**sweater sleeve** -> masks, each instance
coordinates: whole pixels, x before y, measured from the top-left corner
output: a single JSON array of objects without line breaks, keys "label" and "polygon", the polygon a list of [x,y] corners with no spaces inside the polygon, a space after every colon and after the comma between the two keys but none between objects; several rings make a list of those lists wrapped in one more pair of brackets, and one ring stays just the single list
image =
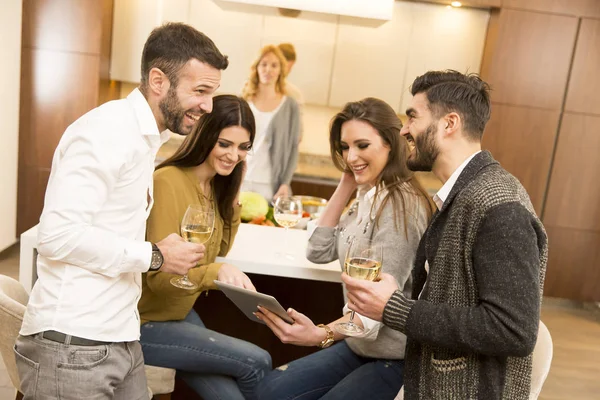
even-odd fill
[{"label": "sweater sleeve", "polygon": [[282,172],[281,179],[282,184],[290,185],[297,165],[299,148],[300,134],[300,113],[298,104],[293,98],[287,98],[290,103],[289,124],[288,131],[289,129],[289,146],[287,155],[287,163]]},{"label": "sweater sleeve", "polygon": [[540,260],[538,241],[545,241],[545,234],[522,205],[515,203],[507,203],[496,206],[488,212],[479,229],[473,250],[473,265],[479,298],[477,305],[469,307],[453,307],[447,304],[438,304],[423,300],[410,300],[397,290],[385,306],[383,323],[408,335],[411,339],[436,346],[493,356],[526,356],[532,352],[536,342],[539,322],[540,302],[539,274]]}]

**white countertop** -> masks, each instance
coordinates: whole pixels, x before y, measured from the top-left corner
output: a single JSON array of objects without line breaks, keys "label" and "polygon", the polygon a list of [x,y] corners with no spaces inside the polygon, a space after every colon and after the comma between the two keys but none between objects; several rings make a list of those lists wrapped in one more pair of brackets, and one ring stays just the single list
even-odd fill
[{"label": "white countertop", "polygon": [[[306,259],[305,253],[308,237],[306,230],[290,229],[287,233],[288,252],[294,256],[293,260],[276,254],[283,251],[285,230],[281,228],[248,224],[241,224],[232,248],[227,256],[217,258],[217,262],[224,262],[234,265],[247,273],[259,274],[273,276],[334,282],[341,282],[341,268],[337,260],[328,264],[321,265],[312,263]],[[37,277],[35,269],[37,234],[37,225],[21,234],[21,251],[19,280],[29,293]]]}]

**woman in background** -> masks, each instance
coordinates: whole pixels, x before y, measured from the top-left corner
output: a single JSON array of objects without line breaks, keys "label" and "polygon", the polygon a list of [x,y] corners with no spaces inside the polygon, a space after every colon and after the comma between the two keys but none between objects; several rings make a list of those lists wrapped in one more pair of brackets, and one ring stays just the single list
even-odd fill
[{"label": "woman in background", "polygon": [[[353,238],[368,238],[383,248],[382,270],[394,276],[405,294],[409,295],[411,290],[410,274],[420,239],[426,229],[432,209],[428,196],[406,165],[409,152],[407,141],[399,135],[402,124],[391,107],[380,99],[368,98],[361,101],[349,103],[332,120],[330,132],[330,148],[334,164],[344,173],[336,189],[309,240],[307,252],[308,259],[316,263],[327,263],[338,259],[343,269],[347,247]],[[349,321],[349,310],[345,307],[343,317],[326,325],[315,325],[308,317],[292,309],[287,312],[296,322],[291,326],[263,307],[257,314],[284,343],[306,346],[318,346],[325,349],[295,361],[268,374],[258,386],[257,397],[264,400],[287,399],[394,399],[403,384],[404,351],[406,338],[403,334],[373,320],[356,315],[355,322],[366,330],[361,337],[346,337],[333,329],[335,324]],[[344,209],[357,187],[360,191],[356,202],[343,214]]]},{"label": "woman in background", "polygon": [[269,201],[278,197],[291,195],[290,184],[296,167],[298,156],[298,146],[300,138],[300,116],[298,104],[294,99],[286,94],[285,83],[286,59],[276,46],[269,45],[262,49],[258,58],[252,65],[250,76],[243,90],[242,97],[247,100],[254,115],[256,123],[256,135],[252,155],[247,158],[248,168],[242,190],[256,192],[261,194]]},{"label": "woman in background", "polygon": [[255,134],[254,118],[246,101],[236,96],[224,95],[214,97],[212,112],[202,116],[196,128],[186,138],[175,154],[158,166],[154,174],[154,204],[147,225],[147,240],[155,241],[172,233],[180,234],[180,224],[189,204],[199,204],[215,212],[214,230],[206,245],[206,254],[201,266],[191,269],[188,274],[189,279],[200,287],[194,290],[186,290],[175,287],[169,282],[174,275],[158,271],[142,274],[142,296],[138,304],[141,320],[141,343],[146,364],[176,369],[178,374],[191,388],[205,399],[252,399],[255,386],[271,367],[271,359],[268,353],[254,345],[207,329],[193,307],[201,292],[216,288],[214,279],[254,290],[254,286],[246,275],[234,266],[215,262],[216,256],[225,256],[231,247],[240,223],[239,190],[242,182],[245,158],[252,146]]}]

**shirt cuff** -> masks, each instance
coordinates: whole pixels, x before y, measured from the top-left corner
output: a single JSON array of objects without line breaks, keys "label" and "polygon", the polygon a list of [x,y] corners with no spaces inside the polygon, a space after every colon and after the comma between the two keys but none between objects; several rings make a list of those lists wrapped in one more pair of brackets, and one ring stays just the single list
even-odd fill
[{"label": "shirt cuff", "polygon": [[[355,312],[355,317],[357,316],[361,320],[364,330],[362,334],[355,336],[368,341],[373,341],[377,339],[378,333],[383,323],[369,318],[361,315]],[[348,306],[347,302],[343,309],[343,316],[351,311]]]},{"label": "shirt cuff", "polygon": [[143,273],[148,271],[151,263],[152,253],[152,246],[150,242],[131,241],[124,247],[124,255],[120,265],[121,272],[139,272]]},{"label": "shirt cuff", "polygon": [[405,333],[407,320],[411,310],[416,301],[405,297],[400,290],[397,290],[387,302],[383,314],[383,323],[395,330]]}]

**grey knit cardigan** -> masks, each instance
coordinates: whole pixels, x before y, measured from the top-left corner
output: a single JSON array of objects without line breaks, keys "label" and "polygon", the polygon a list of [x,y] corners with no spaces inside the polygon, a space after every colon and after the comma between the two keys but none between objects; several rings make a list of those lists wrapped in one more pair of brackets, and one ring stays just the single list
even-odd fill
[{"label": "grey knit cardigan", "polygon": [[266,135],[270,136],[271,140],[271,145],[269,150],[271,165],[271,180],[273,187],[273,193],[276,193],[279,188],[282,184],[290,185],[297,164],[298,158],[300,135],[300,112],[297,102],[292,97],[287,96],[284,102],[276,113],[268,126]]},{"label": "grey knit cardigan", "polygon": [[[410,300],[397,290],[385,306],[383,323],[406,334],[408,339],[405,360],[405,400],[444,399],[452,400],[481,399],[525,400],[529,398],[532,363],[531,355],[537,339],[542,292],[547,260],[547,236],[523,186],[499,165],[486,150],[474,157],[460,175],[441,210],[435,214],[420,243],[413,271],[413,292]],[[426,259],[430,267],[428,277],[424,267]]]}]

